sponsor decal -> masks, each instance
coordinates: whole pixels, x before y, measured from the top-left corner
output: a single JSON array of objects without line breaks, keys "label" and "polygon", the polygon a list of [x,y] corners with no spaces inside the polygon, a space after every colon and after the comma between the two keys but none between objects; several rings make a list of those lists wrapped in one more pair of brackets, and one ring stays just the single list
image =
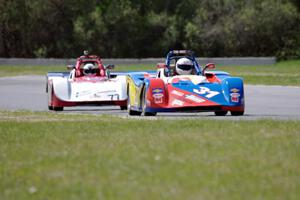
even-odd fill
[{"label": "sponsor decal", "polygon": [[112,93],[117,91],[115,90],[108,90],[104,91],[97,91],[97,93]]},{"label": "sponsor decal", "polygon": [[153,94],[154,102],[157,103],[162,103],[163,101],[163,94]]},{"label": "sponsor decal", "polygon": [[83,96],[90,95],[92,92],[89,90],[85,91],[77,92],[76,93],[75,97],[77,98]]},{"label": "sponsor decal", "polygon": [[232,88],[230,91],[233,93],[238,93],[240,90],[236,88]]},{"label": "sponsor decal", "polygon": [[231,98],[231,101],[234,102],[239,102],[239,100],[240,94],[238,93],[232,93],[230,94]]},{"label": "sponsor decal", "polygon": [[197,103],[201,103],[205,101],[205,100],[194,95],[185,95],[185,98],[195,102]]},{"label": "sponsor decal", "polygon": [[174,99],[171,104],[173,106],[183,106],[184,102],[180,100],[176,99]]},{"label": "sponsor decal", "polygon": [[95,92],[94,97],[96,97],[100,98],[101,96],[101,94],[97,93],[96,94]]},{"label": "sponsor decal", "polygon": [[162,103],[163,101],[163,95],[164,97],[163,93],[163,89],[161,88],[156,88],[152,90],[152,95],[154,99],[154,103]]},{"label": "sponsor decal", "polygon": [[98,97],[104,96],[107,95],[116,95],[116,90],[112,90],[100,91],[102,90],[94,91],[90,90],[86,90],[84,91],[80,91],[75,93],[75,97],[77,98],[85,96],[89,96],[89,98]]},{"label": "sponsor decal", "polygon": [[152,90],[152,93],[155,94],[159,94],[163,93],[163,89],[159,88],[156,88]]},{"label": "sponsor decal", "polygon": [[[97,97],[99,98],[103,96],[108,96],[112,99],[111,100],[115,99],[110,97],[113,96],[119,96],[120,95],[116,94],[116,90],[107,90],[105,91],[96,91],[92,96],[91,94],[91,98],[93,97]],[[120,97],[117,97],[117,98],[118,99]]]},{"label": "sponsor decal", "polygon": [[180,97],[184,95],[185,94],[181,92],[176,90],[172,90],[172,92],[171,93],[175,95],[180,96]]},{"label": "sponsor decal", "polygon": [[193,92],[194,92],[201,95],[205,95],[206,98],[211,98],[219,94],[219,92],[215,91],[211,91],[209,88],[205,87],[201,87],[198,89],[194,89]]}]

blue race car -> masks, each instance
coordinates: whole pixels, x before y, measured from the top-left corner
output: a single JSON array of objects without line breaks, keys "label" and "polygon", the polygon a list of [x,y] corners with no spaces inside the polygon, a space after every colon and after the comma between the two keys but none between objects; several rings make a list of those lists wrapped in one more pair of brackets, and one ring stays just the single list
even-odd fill
[{"label": "blue race car", "polygon": [[227,72],[217,71],[210,71],[216,67],[213,63],[206,64],[203,69],[197,62],[193,52],[188,50],[172,50],[167,55],[165,63],[157,63],[157,71],[147,72],[141,72],[129,73],[127,77],[127,93],[128,97],[127,104],[129,115],[141,115],[142,113],[146,116],[153,116],[160,112],[182,112],[186,111],[193,112],[213,112],[218,116],[225,116],[230,111],[232,115],[236,116],[243,115],[245,106],[243,80],[238,77],[231,77]]}]

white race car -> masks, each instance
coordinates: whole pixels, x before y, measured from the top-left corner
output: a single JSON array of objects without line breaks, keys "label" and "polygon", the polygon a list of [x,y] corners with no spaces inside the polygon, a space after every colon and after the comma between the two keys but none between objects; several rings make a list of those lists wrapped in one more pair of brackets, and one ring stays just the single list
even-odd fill
[{"label": "white race car", "polygon": [[110,73],[110,69],[114,67],[113,65],[104,66],[101,60],[98,56],[90,55],[85,51],[85,55],[78,58],[75,66],[67,66],[72,72],[49,72],[47,75],[47,80],[46,91],[48,95],[48,106],[49,110],[62,111],[64,107],[88,105],[118,105],[122,110],[127,108],[126,79],[126,73]]}]

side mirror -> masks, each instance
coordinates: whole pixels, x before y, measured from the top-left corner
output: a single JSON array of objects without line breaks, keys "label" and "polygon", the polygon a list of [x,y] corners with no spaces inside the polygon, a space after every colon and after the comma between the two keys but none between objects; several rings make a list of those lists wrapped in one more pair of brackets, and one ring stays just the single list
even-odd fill
[{"label": "side mirror", "polygon": [[209,69],[215,69],[215,64],[213,63],[208,63],[208,65],[207,63],[202,71],[202,75],[204,75],[206,70]]},{"label": "side mirror", "polygon": [[166,64],[164,63],[159,63],[155,66],[159,69],[162,68],[166,68]]},{"label": "side mirror", "polygon": [[75,69],[75,65],[67,65],[67,69],[70,70]]},{"label": "side mirror", "polygon": [[115,65],[111,64],[107,65],[105,65],[104,68],[106,69],[110,69],[111,70],[115,68]]}]

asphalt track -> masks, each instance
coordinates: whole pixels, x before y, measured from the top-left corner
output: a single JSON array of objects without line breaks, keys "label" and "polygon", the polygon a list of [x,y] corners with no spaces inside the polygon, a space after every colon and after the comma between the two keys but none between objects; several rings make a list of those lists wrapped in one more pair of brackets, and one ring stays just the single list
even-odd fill
[{"label": "asphalt track", "polygon": [[[243,116],[236,117],[228,115],[224,117],[216,117],[212,112],[194,113],[159,113],[157,117],[149,117],[149,119],[164,118],[178,119],[183,118],[221,119],[240,120],[270,119],[289,120],[300,120],[300,87],[274,86],[263,86],[245,85],[245,92],[246,108],[245,115]],[[0,110],[4,110],[15,111],[19,110],[40,111],[47,111],[47,98],[45,90],[45,76],[16,76],[14,77],[6,77],[0,78]],[[106,114],[117,115],[123,117],[127,117],[127,111],[122,111],[116,106],[105,106],[103,107],[75,107],[67,108],[61,113],[78,113],[101,114]],[[146,118],[142,116],[136,118]]]}]

